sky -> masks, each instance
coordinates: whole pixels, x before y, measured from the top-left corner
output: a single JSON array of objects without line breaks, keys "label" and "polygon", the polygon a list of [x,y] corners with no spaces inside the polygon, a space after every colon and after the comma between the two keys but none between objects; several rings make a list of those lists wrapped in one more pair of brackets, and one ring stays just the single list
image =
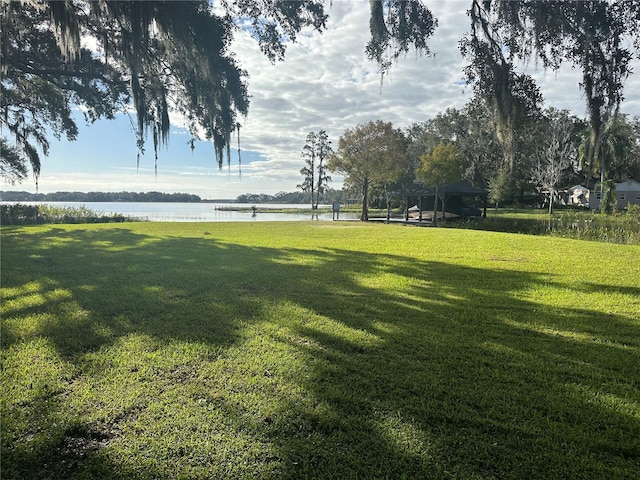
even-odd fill
[{"label": "sky", "polygon": [[[256,42],[245,31],[237,31],[232,48],[244,69],[249,73],[248,83],[250,102],[248,117],[240,119],[242,167],[240,173],[236,153],[232,150],[231,167],[219,171],[212,144],[198,141],[193,153],[187,144],[189,137],[178,116],[171,116],[172,127],[168,147],[159,150],[156,175],[152,139],[147,141],[147,153],[136,162],[137,149],[133,127],[135,120],[124,114],[111,121],[101,121],[87,125],[78,111],[79,136],[75,142],[51,140],[50,156],[43,161],[38,191],[42,193],[61,191],[150,191],[191,193],[206,199],[233,199],[244,193],[274,193],[296,191],[303,180],[300,170],[305,164],[300,155],[308,133],[326,130],[334,147],[345,130],[370,121],[382,120],[404,130],[416,122],[424,122],[450,107],[461,109],[471,97],[471,90],[463,81],[464,62],[457,44],[469,29],[468,0],[424,1],[440,23],[429,43],[433,56],[419,56],[412,52],[397,62],[382,82],[376,64],[366,59],[364,49],[369,37],[369,0],[333,0],[326,29],[321,35],[307,30],[288,48],[283,62],[272,64],[260,51]],[[545,99],[545,105],[568,110],[580,117],[585,118],[585,101],[579,87],[580,71],[566,65],[556,72],[544,70],[541,65],[532,64],[519,66],[535,77]],[[640,62],[635,60],[633,73],[626,81],[622,113],[640,116]],[[18,185],[2,184],[2,190],[24,190],[35,193],[35,182],[30,180]],[[342,188],[340,178],[334,174],[331,188]]]}]

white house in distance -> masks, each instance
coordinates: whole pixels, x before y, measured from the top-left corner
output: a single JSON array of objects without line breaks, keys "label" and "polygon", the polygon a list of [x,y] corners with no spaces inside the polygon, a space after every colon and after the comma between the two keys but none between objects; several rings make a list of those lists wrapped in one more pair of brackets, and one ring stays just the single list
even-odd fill
[{"label": "white house in distance", "polygon": [[[640,205],[640,182],[633,180],[626,180],[617,184],[616,183],[615,192],[617,199],[617,205],[618,209],[622,209],[626,208],[628,204]],[[593,210],[599,209],[600,205],[600,191],[595,190],[591,192],[589,206]]]}]

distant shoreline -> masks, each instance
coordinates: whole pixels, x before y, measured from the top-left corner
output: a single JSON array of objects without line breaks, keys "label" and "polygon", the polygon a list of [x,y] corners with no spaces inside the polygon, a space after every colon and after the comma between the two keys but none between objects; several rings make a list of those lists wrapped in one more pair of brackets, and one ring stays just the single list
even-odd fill
[{"label": "distant shoreline", "polygon": [[121,191],[123,192],[71,192],[37,193],[35,194],[24,191],[2,191],[0,194],[0,201],[7,202],[138,202],[142,203],[159,202],[200,203],[202,200],[199,196],[185,193],[176,193],[146,192],[142,193]]},{"label": "distant shoreline", "polygon": [[24,191],[0,191],[0,202],[85,202],[90,203],[99,202],[122,203],[194,203],[223,204],[242,203],[247,205],[275,203],[305,204],[310,202],[299,202],[271,200],[261,201],[254,199],[244,201],[237,199],[203,199],[196,195],[181,193],[174,193],[170,194],[158,192],[146,192],[142,193],[132,192],[76,192],[32,193]]}]

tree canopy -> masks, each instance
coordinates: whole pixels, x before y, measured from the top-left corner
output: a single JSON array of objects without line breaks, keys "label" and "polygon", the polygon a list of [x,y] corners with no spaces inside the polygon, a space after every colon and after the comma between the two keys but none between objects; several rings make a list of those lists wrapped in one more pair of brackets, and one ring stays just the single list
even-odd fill
[{"label": "tree canopy", "polygon": [[463,173],[463,160],[461,155],[456,149],[455,145],[451,143],[438,143],[431,152],[426,153],[421,156],[421,167],[418,171],[418,178],[429,185],[441,185],[458,182],[461,180]]},{"label": "tree canopy", "polygon": [[370,18],[370,28],[371,38],[366,47],[366,51],[368,58],[377,62],[383,75],[389,71],[394,61],[414,47],[418,52],[427,55],[431,53],[427,41],[433,34],[438,23],[428,8],[424,6],[420,0],[370,0],[371,13]]},{"label": "tree canopy", "polygon": [[404,135],[400,130],[394,129],[391,122],[377,121],[359,125],[353,129],[347,129],[339,140],[338,149],[328,162],[328,169],[345,175],[345,183],[350,186],[357,187],[362,192],[362,205],[361,220],[368,221],[368,213],[369,189],[373,187],[390,185],[406,171],[408,164],[406,152],[406,141]]},{"label": "tree canopy", "polygon": [[[407,131],[408,153],[413,169],[411,181],[418,178],[431,186],[436,186],[440,174],[438,168],[442,162],[445,169],[457,170],[461,163],[461,171],[457,171],[455,181],[463,180],[476,187],[490,190],[492,202],[523,201],[525,192],[537,191],[541,192],[558,191],[579,183],[591,188],[600,176],[600,164],[590,165],[585,161],[588,157],[585,151],[589,146],[590,130],[584,120],[552,107],[541,111],[539,116],[518,134],[518,168],[511,172],[505,168],[495,136],[488,120],[489,113],[472,100],[463,110],[447,109],[428,121],[411,125]],[[640,118],[616,113],[605,132],[602,151],[605,155],[603,161],[608,165],[607,176],[618,182],[640,175]]]}]

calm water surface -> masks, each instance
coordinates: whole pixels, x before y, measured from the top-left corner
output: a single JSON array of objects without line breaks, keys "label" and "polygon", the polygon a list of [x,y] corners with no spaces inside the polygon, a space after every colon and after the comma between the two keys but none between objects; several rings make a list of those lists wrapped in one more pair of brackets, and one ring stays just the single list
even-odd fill
[{"label": "calm water surface", "polygon": [[[101,214],[121,214],[125,216],[139,218],[143,220],[162,222],[249,222],[272,221],[309,221],[313,220],[332,221],[332,212],[315,215],[304,213],[259,213],[219,210],[219,208],[227,208],[231,207],[250,208],[253,204],[225,203],[183,203],[161,202],[19,202],[31,204],[45,204],[53,206],[79,207],[83,206]],[[257,207],[261,209],[307,209],[310,205],[304,204],[258,204]],[[340,219],[357,219],[358,215],[341,212]]]}]

